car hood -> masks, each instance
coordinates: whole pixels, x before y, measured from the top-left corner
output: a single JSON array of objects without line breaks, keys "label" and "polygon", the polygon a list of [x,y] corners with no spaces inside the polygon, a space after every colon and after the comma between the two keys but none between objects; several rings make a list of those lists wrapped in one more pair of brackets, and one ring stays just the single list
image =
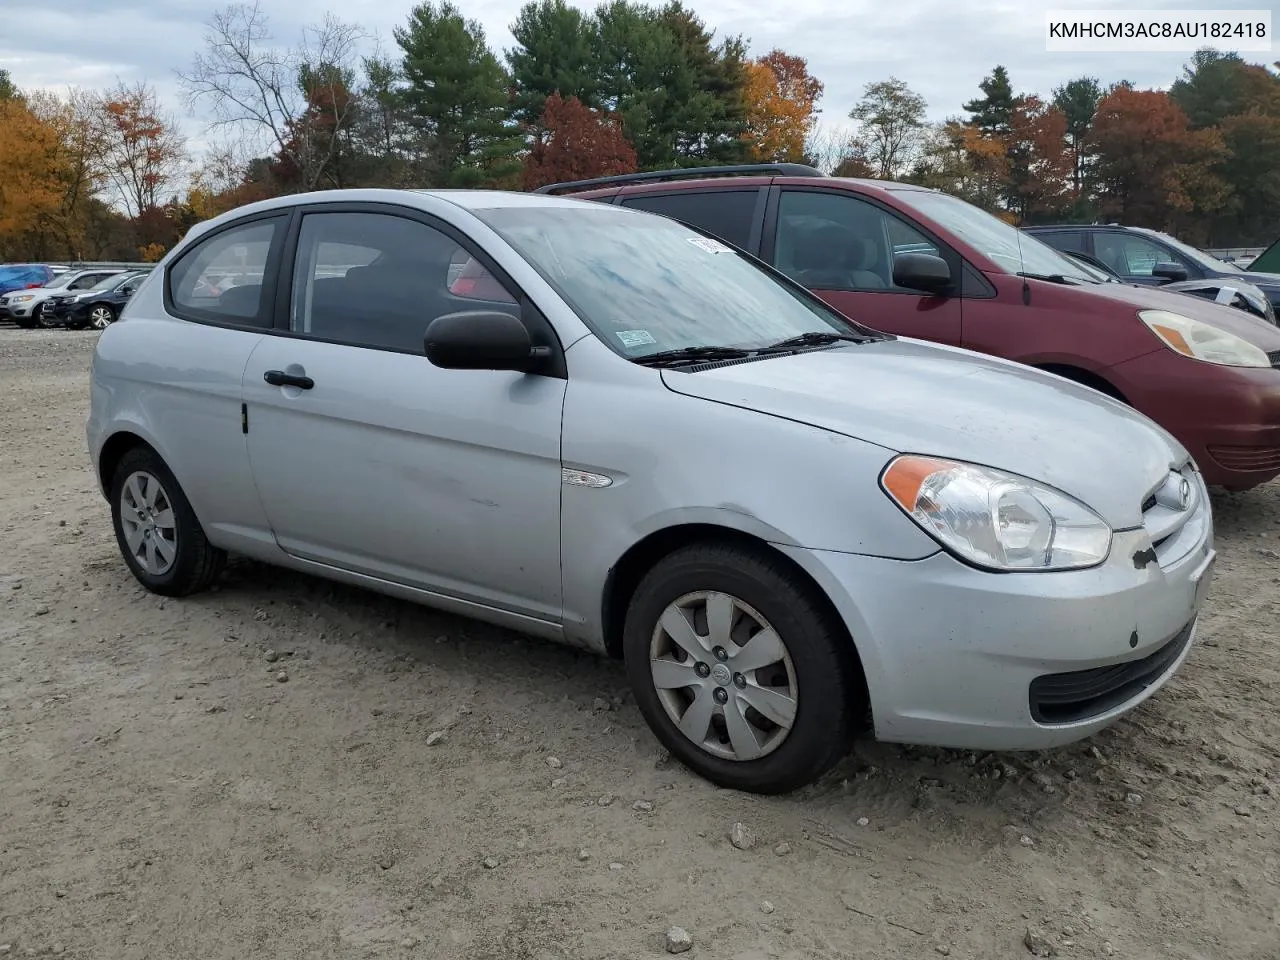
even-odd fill
[{"label": "car hood", "polygon": [[784,418],[879,445],[893,451],[939,456],[995,467],[1046,483],[1086,503],[1117,530],[1141,526],[1141,502],[1169,471],[1185,463],[1189,455],[1176,440],[1141,414],[1091,389],[1028,367],[964,350],[899,338],[685,372],[664,369],[663,382],[674,392]]},{"label": "car hood", "polygon": [[1245,281],[1253,283],[1260,288],[1270,291],[1280,290],[1280,274],[1273,273],[1245,271],[1243,278]]},{"label": "car hood", "polygon": [[[1117,283],[1106,283],[1086,286],[1074,286],[1070,289],[1130,305],[1135,311],[1153,309],[1168,310],[1212,325],[1242,338],[1268,352],[1280,349],[1280,329],[1262,318],[1228,305],[1219,304],[1204,298],[1155,287]],[[1222,277],[1211,282],[1229,284]]]}]

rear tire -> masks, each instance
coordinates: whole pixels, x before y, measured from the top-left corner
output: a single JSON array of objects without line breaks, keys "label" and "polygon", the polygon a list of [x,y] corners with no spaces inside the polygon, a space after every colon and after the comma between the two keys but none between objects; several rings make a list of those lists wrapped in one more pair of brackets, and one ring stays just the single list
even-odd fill
[{"label": "rear tire", "polygon": [[122,457],[112,478],[110,497],[113,525],[123,558],[136,579],[152,592],[168,596],[185,596],[205,590],[215,581],[225,564],[226,553],[209,543],[202,528],[177,480],[158,454],[146,447],[134,447]]},{"label": "rear tire", "polygon": [[627,673],[642,714],[659,740],[687,767],[719,786],[764,794],[785,793],[809,783],[830,769],[850,748],[856,722],[866,711],[864,690],[850,665],[849,638],[814,596],[812,587],[776,556],[732,545],[708,543],[682,548],[659,562],[640,582],[629,607],[622,641]]}]

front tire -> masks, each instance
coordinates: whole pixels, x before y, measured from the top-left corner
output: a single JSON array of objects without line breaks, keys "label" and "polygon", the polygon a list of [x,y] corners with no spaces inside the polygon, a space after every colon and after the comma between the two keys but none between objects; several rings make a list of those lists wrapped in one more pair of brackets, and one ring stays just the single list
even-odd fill
[{"label": "front tire", "polygon": [[680,549],[660,562],[640,583],[629,607],[623,641],[627,673],[643,717],[670,752],[693,771],[720,786],[763,794],[784,793],[805,785],[831,768],[850,749],[855,719],[865,714],[865,695],[852,667],[848,638],[814,596],[812,587],[776,556],[727,544],[701,544]]},{"label": "front tire", "polygon": [[178,482],[162,459],[151,448],[135,447],[123,456],[113,476],[110,493],[113,525],[122,555],[136,579],[152,592],[168,596],[186,596],[209,588],[221,571],[226,559],[225,552],[211,545]]},{"label": "front tire", "polygon": [[44,301],[39,304],[32,313],[39,327],[46,329],[52,329],[62,326],[55,314],[49,308],[48,302]]}]

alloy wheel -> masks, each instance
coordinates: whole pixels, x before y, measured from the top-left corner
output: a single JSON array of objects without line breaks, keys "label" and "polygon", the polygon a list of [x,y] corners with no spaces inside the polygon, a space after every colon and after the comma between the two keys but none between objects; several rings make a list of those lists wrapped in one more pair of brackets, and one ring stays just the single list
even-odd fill
[{"label": "alloy wheel", "polygon": [[650,670],[662,707],[683,735],[707,753],[737,762],[755,760],[774,752],[786,739],[795,721],[798,699],[795,668],[784,641],[758,611],[734,596],[722,592],[703,591],[686,594],[667,606],[655,627],[650,644]]},{"label": "alloy wheel", "polygon": [[146,573],[162,577],[173,565],[177,556],[177,527],[173,505],[159,480],[151,472],[137,471],[129,476],[123,486],[120,497],[120,521],[126,544],[134,559]]},{"label": "alloy wheel", "polygon": [[90,324],[93,329],[100,330],[104,329],[112,322],[113,316],[110,308],[104,306],[94,307],[90,314]]}]

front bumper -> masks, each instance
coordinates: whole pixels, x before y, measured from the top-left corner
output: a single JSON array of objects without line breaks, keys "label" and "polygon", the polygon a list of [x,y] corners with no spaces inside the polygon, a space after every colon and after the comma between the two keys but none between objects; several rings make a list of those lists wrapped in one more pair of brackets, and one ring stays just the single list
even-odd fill
[{"label": "front bumper", "polygon": [[1148,563],[1140,570],[1134,558],[1153,545],[1144,530],[1117,532],[1109,560],[1094,569],[1052,573],[989,573],[975,570],[943,552],[917,562],[781,547],[825,588],[856,642],[868,682],[876,739],[957,748],[993,750],[1043,749],[1079,740],[1107,726],[1158,690],[1181,665],[1194,643],[1195,624],[1216,557],[1207,502],[1192,545],[1183,543],[1175,560]]},{"label": "front bumper", "polygon": [[1208,483],[1232,490],[1246,490],[1280,476],[1280,368],[1234,368],[1199,362],[1163,349],[1112,367],[1107,373],[1135,407],[1169,431],[1190,452]]}]

